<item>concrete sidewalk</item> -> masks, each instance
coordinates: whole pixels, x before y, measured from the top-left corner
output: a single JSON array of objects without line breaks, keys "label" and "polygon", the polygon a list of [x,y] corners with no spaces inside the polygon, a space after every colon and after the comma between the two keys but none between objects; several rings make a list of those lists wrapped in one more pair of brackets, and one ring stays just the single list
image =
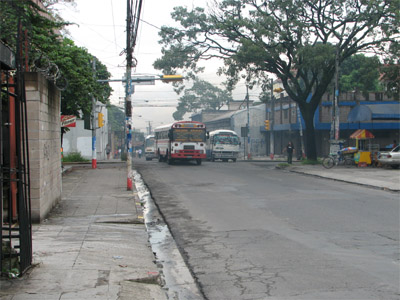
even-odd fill
[{"label": "concrete sidewalk", "polygon": [[400,170],[388,168],[358,167],[354,166],[350,167],[338,166],[330,169],[326,169],[321,165],[307,165],[295,164],[287,168],[290,171],[329,179],[339,181],[371,187],[390,191],[399,192],[400,190]]},{"label": "concrete sidewalk", "polygon": [[42,224],[33,225],[33,244],[34,266],[21,278],[10,280],[4,279],[0,280],[0,299],[20,300],[101,299],[166,299],[165,292],[159,283],[160,278],[143,220],[141,207],[134,191],[126,191],[126,163],[113,163],[111,164],[99,164],[97,169],[79,168],[63,176],[63,187],[62,200]]},{"label": "concrete sidewalk", "polygon": [[[299,161],[294,160],[292,165],[286,167],[283,169],[293,172],[309,175],[355,184],[367,186],[380,189],[398,192],[400,191],[400,169],[393,169],[389,167],[374,167],[370,166],[366,167],[349,166],[351,167],[341,166],[335,166],[329,170],[320,165],[307,165],[303,164]],[[278,157],[273,160],[266,156],[262,156],[260,157],[256,157],[251,160],[243,160],[247,162],[265,162],[286,163],[285,157]]]}]

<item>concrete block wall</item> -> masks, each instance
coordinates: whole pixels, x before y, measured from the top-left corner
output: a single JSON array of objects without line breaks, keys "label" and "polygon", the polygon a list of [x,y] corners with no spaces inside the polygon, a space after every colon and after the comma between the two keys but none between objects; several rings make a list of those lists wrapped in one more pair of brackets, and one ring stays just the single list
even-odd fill
[{"label": "concrete block wall", "polygon": [[61,154],[60,149],[61,145],[60,114],[60,91],[40,73],[25,73],[25,82],[27,105],[28,127],[28,135],[30,166],[31,200],[31,213],[33,222],[39,222],[43,220],[54,206],[61,198],[62,183],[61,178]]}]

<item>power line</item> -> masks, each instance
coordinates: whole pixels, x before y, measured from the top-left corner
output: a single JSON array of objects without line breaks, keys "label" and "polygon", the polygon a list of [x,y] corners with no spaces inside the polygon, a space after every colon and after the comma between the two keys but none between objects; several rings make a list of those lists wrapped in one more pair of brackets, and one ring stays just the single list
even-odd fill
[{"label": "power line", "polygon": [[117,45],[116,33],[115,29],[116,29],[114,18],[115,20],[114,15],[113,3],[112,0],[110,0],[111,6],[112,20],[113,24],[114,38],[116,52],[118,52]]}]

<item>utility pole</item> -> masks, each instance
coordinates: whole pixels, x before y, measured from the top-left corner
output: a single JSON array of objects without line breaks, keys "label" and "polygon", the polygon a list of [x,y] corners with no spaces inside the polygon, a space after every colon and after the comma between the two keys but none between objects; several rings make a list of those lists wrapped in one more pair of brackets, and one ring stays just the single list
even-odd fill
[{"label": "utility pole", "polygon": [[[92,135],[92,169],[96,169],[97,167],[97,163],[96,144],[96,100],[93,94],[92,96],[92,111],[91,115]],[[96,62],[94,58],[93,59],[93,64],[92,62],[93,70],[93,76],[95,79],[96,75],[95,73],[96,71]]]},{"label": "utility pole", "polygon": [[301,112],[299,107],[297,103],[297,111],[299,126],[300,135],[301,151],[302,158],[305,158],[305,150],[304,143],[303,132],[302,123]]},{"label": "utility pole", "polygon": [[250,122],[249,105],[249,100],[248,85],[246,85],[246,94],[247,112],[247,148],[247,158],[248,160],[251,159],[251,154],[250,149],[251,151],[250,142],[251,141],[250,134]]},{"label": "utility pole", "polygon": [[339,121],[340,123],[339,116],[340,118],[339,111],[339,107],[338,103],[339,99],[338,100],[339,94],[339,85],[338,81],[339,67],[339,48],[338,44],[336,48],[335,67],[335,108],[334,106],[335,112],[335,140],[339,140]]},{"label": "utility pole", "polygon": [[339,74],[339,43],[336,47],[335,66],[335,87],[333,103],[332,108],[332,115],[330,135],[330,154],[336,154],[340,149],[343,141],[339,140],[339,133],[340,119],[338,99],[339,95],[339,84],[338,80]]},{"label": "utility pole", "polygon": [[271,79],[271,94],[270,113],[269,119],[270,123],[270,156],[271,160],[274,159],[274,129],[275,101],[273,85],[273,79]]},{"label": "utility pole", "polygon": [[131,75],[132,63],[132,56],[131,33],[131,13],[130,0],[127,0],[127,39],[126,58],[127,62],[126,69],[125,95],[125,100],[126,132],[127,161],[127,190],[132,190],[132,162],[131,158],[132,148],[132,133],[131,129],[132,127],[131,123],[132,111],[131,97],[132,89]]}]

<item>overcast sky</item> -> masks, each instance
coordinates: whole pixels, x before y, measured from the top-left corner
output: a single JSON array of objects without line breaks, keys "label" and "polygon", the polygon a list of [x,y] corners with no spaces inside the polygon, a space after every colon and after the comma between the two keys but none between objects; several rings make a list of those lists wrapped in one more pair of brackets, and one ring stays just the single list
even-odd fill
[{"label": "overcast sky", "polygon": [[[71,39],[79,46],[84,47],[104,64],[112,75],[112,79],[121,79],[126,71],[126,54],[122,53],[126,46],[126,0],[75,0],[76,8],[69,5],[57,5],[61,15],[65,20],[76,24],[68,27]],[[137,61],[137,67],[132,70],[132,75],[156,75],[161,74],[160,70],[155,70],[152,66],[155,60],[161,57],[161,47],[158,43],[159,39],[158,32],[162,25],[175,25],[170,15],[174,7],[179,6],[195,7],[199,6],[206,7],[208,0],[143,0],[143,6],[140,25],[134,55]],[[173,122],[172,113],[176,110],[175,106],[178,101],[179,96],[174,92],[171,85],[156,81],[154,85],[135,86],[135,92],[132,96],[133,112],[132,120],[133,126],[144,131],[150,121],[153,128],[162,124]],[[123,106],[125,91],[121,82],[111,83],[114,92],[111,98],[111,104]],[[216,69],[209,65],[202,76],[206,80],[217,85],[223,80],[216,75]],[[234,94],[234,100],[244,99],[245,95],[244,85],[239,85],[237,90]],[[174,106],[166,107],[134,107],[147,103],[153,105],[165,104]]]}]

